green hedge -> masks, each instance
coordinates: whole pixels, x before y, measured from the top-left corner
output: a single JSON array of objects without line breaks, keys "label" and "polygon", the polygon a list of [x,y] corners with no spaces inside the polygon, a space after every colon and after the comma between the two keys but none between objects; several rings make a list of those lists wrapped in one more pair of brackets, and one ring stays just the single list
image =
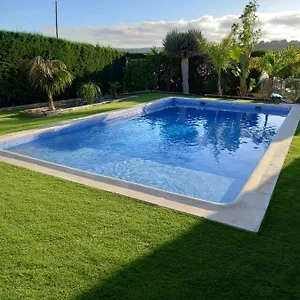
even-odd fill
[{"label": "green hedge", "polygon": [[124,89],[126,92],[130,92],[142,90],[155,89],[157,86],[157,77],[155,73],[155,67],[152,61],[148,59],[144,58],[137,59],[131,59],[126,66],[125,70],[123,83],[124,85]]},{"label": "green hedge", "polygon": [[[130,91],[149,88],[167,91],[182,92],[180,58],[167,56],[163,51],[155,55],[140,53],[123,53],[108,47],[94,46],[90,44],[70,42],[66,40],[47,37],[37,34],[20,33],[16,32],[0,31],[0,107],[28,104],[47,101],[46,96],[38,90],[33,90],[29,84],[27,76],[22,65],[24,59],[31,59],[38,55],[46,59],[58,59],[64,62],[75,78],[72,85],[61,95],[55,99],[63,99],[74,98],[79,87],[84,82],[94,82],[100,86],[104,95],[109,91],[109,82],[117,81],[123,84],[124,89]],[[217,89],[216,83],[217,79],[214,68],[210,65],[206,57],[204,55],[193,57],[189,60],[190,70],[190,92],[194,94],[216,93]],[[228,70],[222,77],[223,90],[225,94],[235,95],[240,81]],[[130,70],[130,77],[124,77],[124,72],[127,65],[132,69],[136,68],[135,72]],[[253,69],[249,77],[258,80],[260,73]],[[264,51],[255,51],[252,56],[262,56]],[[139,63],[131,62],[136,59]],[[142,69],[137,67],[142,65]],[[127,66],[127,75],[129,71]]]},{"label": "green hedge", "polygon": [[123,70],[126,62],[123,53],[108,47],[95,46],[88,44],[71,42],[66,40],[47,37],[37,34],[32,34],[4,31],[0,31],[0,106],[6,106],[40,102],[46,101],[46,97],[38,91],[34,91],[29,85],[26,74],[22,65],[23,59],[31,59],[39,55],[46,59],[58,59],[62,61],[66,64],[68,69],[73,75],[75,79],[71,87],[70,86],[60,98],[68,98],[76,96],[76,90],[81,83],[85,81],[94,81],[100,85],[104,93],[108,91],[108,81],[120,81],[123,74]]}]

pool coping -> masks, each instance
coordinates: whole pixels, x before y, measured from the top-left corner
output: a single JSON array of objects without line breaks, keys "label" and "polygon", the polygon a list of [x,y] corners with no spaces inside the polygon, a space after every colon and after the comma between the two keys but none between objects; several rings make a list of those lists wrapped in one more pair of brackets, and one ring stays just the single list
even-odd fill
[{"label": "pool coping", "polygon": [[[296,105],[284,105],[291,108],[285,120],[262,158],[234,202],[225,204],[211,202],[204,199],[200,199],[169,192],[155,188],[89,172],[76,169],[53,163],[33,158],[4,150],[0,150],[0,161],[63,179],[75,182],[96,188],[123,195],[149,203],[154,204],[222,223],[250,231],[257,232],[260,226],[268,206],[283,164],[290,145],[297,127],[300,116],[300,106]],[[18,138],[61,128],[88,119],[114,114],[118,115],[127,114],[138,109],[144,109],[151,104],[172,100],[174,97],[167,97],[126,108],[119,109],[72,120],[61,122],[48,126],[35,129],[31,129],[6,135],[0,137],[0,142],[6,141]],[[219,101],[203,99],[196,99],[199,101],[218,103],[233,103],[229,101]],[[259,106],[275,106],[272,104],[262,104]],[[239,103],[242,105],[250,105],[247,103]],[[184,97],[175,97],[184,99]],[[186,98],[190,100],[194,98]]]}]

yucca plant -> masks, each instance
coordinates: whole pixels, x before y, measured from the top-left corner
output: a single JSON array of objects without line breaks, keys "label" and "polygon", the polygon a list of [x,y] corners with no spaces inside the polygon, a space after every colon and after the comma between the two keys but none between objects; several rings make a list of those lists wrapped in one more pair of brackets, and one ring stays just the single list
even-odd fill
[{"label": "yucca plant", "polygon": [[181,57],[182,80],[183,92],[185,94],[189,94],[189,58],[193,56],[199,55],[201,51],[201,41],[203,41],[202,35],[200,31],[192,30],[185,32],[180,32],[175,30],[168,32],[163,42],[164,48],[168,54]]},{"label": "yucca plant", "polygon": [[92,104],[94,102],[95,98],[100,97],[102,93],[100,86],[92,82],[88,82],[90,83],[85,83],[81,85],[77,93],[77,96],[85,100],[88,104]]},{"label": "yucca plant", "polygon": [[37,56],[32,60],[28,62],[29,78],[30,82],[35,88],[39,88],[43,90],[47,94],[49,102],[49,111],[55,111],[55,108],[53,100],[53,95],[61,93],[66,87],[72,83],[73,76],[67,70],[66,65],[62,62],[58,60],[44,60],[41,56]]}]

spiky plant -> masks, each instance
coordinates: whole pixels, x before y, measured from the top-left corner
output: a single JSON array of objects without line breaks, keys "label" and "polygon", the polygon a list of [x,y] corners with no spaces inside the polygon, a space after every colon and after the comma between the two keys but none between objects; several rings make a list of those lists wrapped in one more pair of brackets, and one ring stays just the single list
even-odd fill
[{"label": "spiky plant", "polygon": [[178,56],[181,58],[181,63],[183,94],[189,94],[189,58],[193,56],[199,55],[201,52],[201,41],[203,41],[202,32],[194,30],[190,30],[186,32],[181,32],[176,30],[168,32],[163,42],[163,46],[167,53],[171,55]]},{"label": "spiky plant", "polygon": [[29,75],[29,79],[31,83],[35,88],[39,88],[47,94],[49,102],[49,110],[55,111],[55,108],[53,100],[53,95],[61,93],[66,87],[72,83],[73,76],[68,72],[65,64],[59,60],[45,60],[40,56],[36,56],[33,60],[29,61],[28,65]]},{"label": "spiky plant", "polygon": [[88,82],[90,83],[85,83],[81,85],[77,93],[77,96],[85,100],[88,104],[92,104],[94,102],[95,98],[100,97],[102,93],[100,86],[92,82]]}]

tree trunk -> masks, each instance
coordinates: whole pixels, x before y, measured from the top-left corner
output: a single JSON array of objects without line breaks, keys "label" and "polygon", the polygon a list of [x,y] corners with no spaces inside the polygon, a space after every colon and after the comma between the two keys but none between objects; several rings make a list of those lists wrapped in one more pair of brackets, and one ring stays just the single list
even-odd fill
[{"label": "tree trunk", "polygon": [[274,78],[273,77],[269,77],[268,87],[268,91],[267,98],[270,99],[271,99],[273,87]]},{"label": "tree trunk", "polygon": [[182,58],[181,62],[182,80],[183,93],[185,94],[189,94],[189,62],[188,58]]},{"label": "tree trunk", "polygon": [[221,80],[221,70],[218,70],[218,95],[221,96],[222,96],[222,92],[224,91],[222,91]]},{"label": "tree trunk", "polygon": [[239,96],[242,96],[243,97],[248,95],[248,90],[246,81],[247,79],[246,75],[243,72],[240,76],[240,83],[239,92]]},{"label": "tree trunk", "polygon": [[51,94],[48,95],[49,99],[49,110],[51,111],[55,111],[56,110],[54,104],[53,99],[53,95]]}]

